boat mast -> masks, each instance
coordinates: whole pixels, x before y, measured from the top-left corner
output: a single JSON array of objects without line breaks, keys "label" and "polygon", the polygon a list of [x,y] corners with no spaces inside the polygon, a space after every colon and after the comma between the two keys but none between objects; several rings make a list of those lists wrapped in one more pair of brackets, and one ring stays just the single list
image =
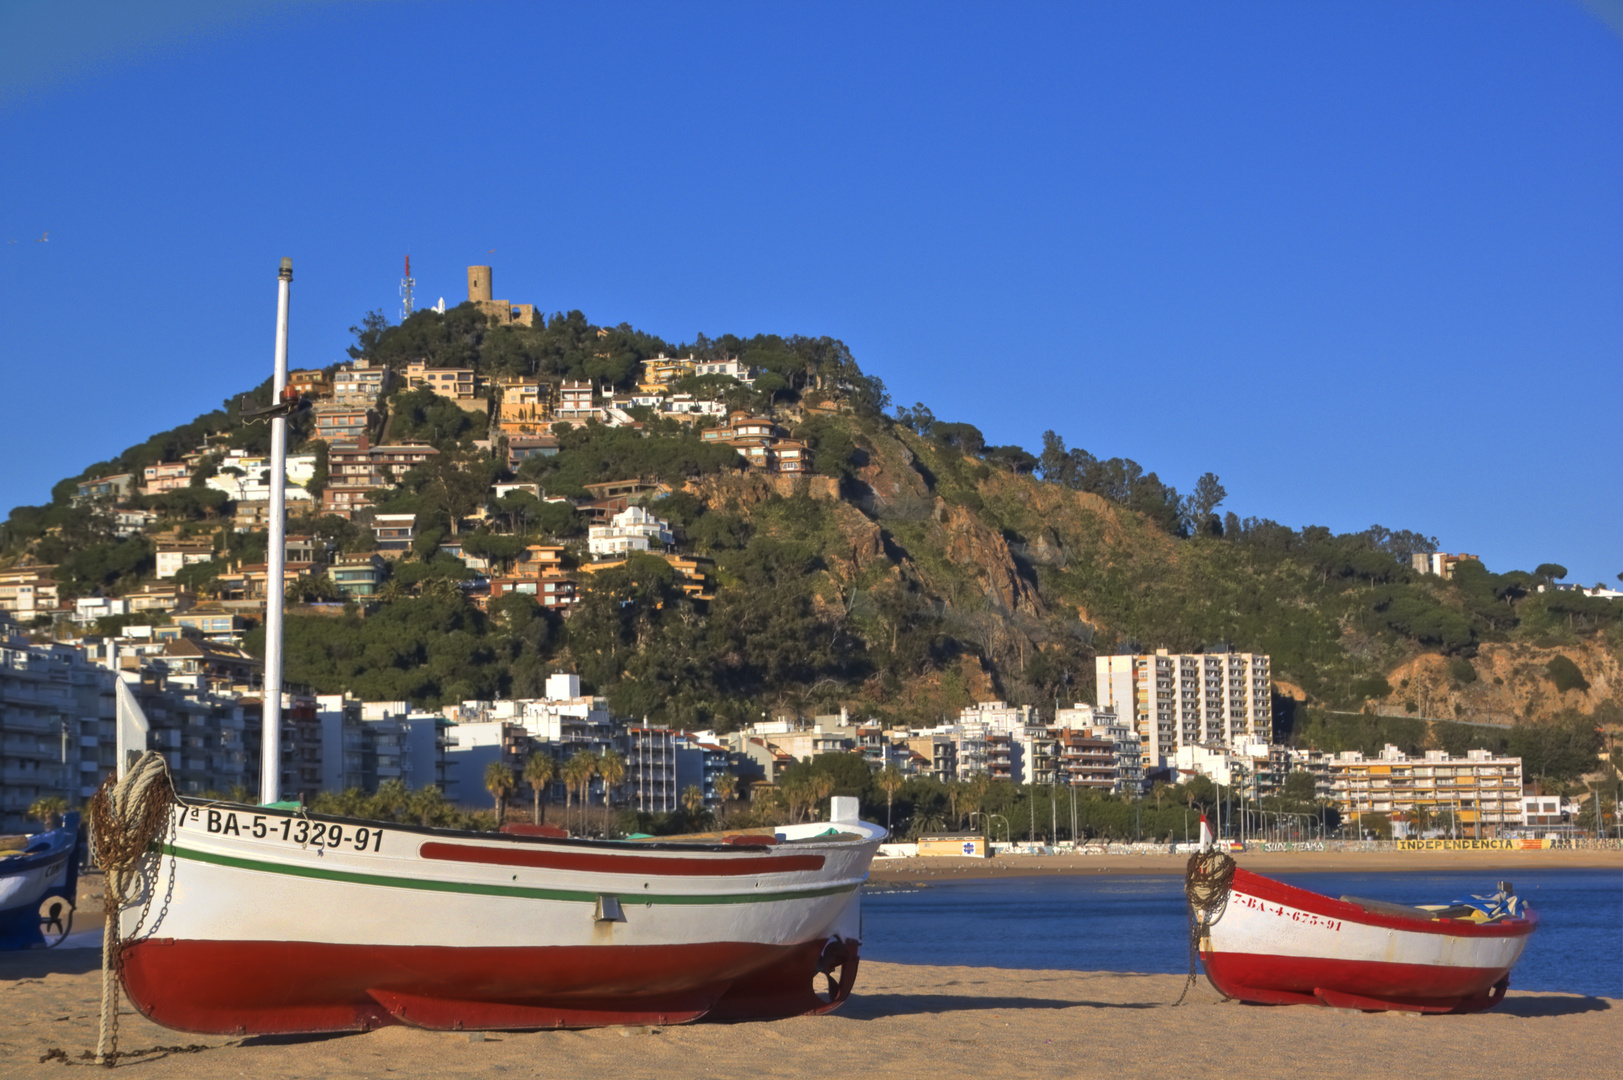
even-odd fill
[{"label": "boat mast", "polygon": [[[270,421],[271,441],[268,560],[266,582],[266,649],[262,699],[261,764],[261,804],[280,801],[280,744],[282,701],[282,657],[285,551],[286,416],[277,414]],[[280,405],[286,386],[290,285],[292,278],[291,258],[282,258],[278,278],[278,306],[271,405]]]}]

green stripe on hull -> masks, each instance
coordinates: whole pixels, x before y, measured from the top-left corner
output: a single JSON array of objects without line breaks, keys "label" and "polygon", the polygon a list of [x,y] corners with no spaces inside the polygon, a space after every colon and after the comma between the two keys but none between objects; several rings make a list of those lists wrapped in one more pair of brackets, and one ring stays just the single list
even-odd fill
[{"label": "green stripe on hull", "polygon": [[855,891],[860,883],[833,885],[807,889],[711,895],[608,893],[604,890],[582,891],[419,879],[283,864],[201,851],[164,844],[160,850],[172,857],[240,869],[364,885],[425,891],[535,899],[594,904],[600,895],[616,895],[624,902],[669,905],[709,905],[748,904],[809,899]]}]

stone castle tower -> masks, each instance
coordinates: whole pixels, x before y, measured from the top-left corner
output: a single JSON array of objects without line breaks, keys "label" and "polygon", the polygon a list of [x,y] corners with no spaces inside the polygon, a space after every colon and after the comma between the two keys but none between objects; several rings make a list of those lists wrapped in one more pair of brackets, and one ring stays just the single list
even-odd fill
[{"label": "stone castle tower", "polygon": [[470,266],[467,270],[468,292],[468,300],[475,303],[488,302],[493,300],[492,283],[492,271],[490,266]]},{"label": "stone castle tower", "polygon": [[484,314],[491,325],[510,325],[533,326],[535,318],[535,310],[533,304],[512,304],[505,300],[493,300],[492,268],[488,266],[469,266],[467,270],[468,288],[468,299]]}]

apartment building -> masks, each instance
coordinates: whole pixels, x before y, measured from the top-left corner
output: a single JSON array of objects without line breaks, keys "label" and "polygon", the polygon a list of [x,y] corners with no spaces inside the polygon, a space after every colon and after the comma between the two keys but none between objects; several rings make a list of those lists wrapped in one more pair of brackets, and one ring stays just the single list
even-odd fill
[{"label": "apartment building", "polygon": [[1432,819],[1447,813],[1463,825],[1490,835],[1502,826],[1521,825],[1523,817],[1522,759],[1497,756],[1486,750],[1472,750],[1462,757],[1452,757],[1441,751],[1429,751],[1417,759],[1388,744],[1380,756],[1367,758],[1357,751],[1342,752],[1327,760],[1333,797],[1345,818],[1376,813],[1411,821],[1420,817]]},{"label": "apartment building", "polygon": [[1127,721],[1119,718],[1114,711],[1079,702],[1068,708],[1056,709],[1054,726],[1062,732],[1076,732],[1091,738],[1108,740],[1111,744],[1114,774],[1113,789],[1119,793],[1136,794],[1145,789],[1142,747],[1136,732]]},{"label": "apartment building", "polygon": [[1262,654],[1223,652],[1199,654],[1171,654],[1165,649],[1152,654],[1102,656],[1096,657],[1097,704],[1130,721],[1141,742],[1143,765],[1147,768],[1170,766],[1180,746],[1216,747],[1272,741],[1270,657]]},{"label": "apartment building", "polygon": [[329,448],[328,467],[330,486],[384,488],[394,486],[406,472],[438,455],[438,450],[426,444],[412,443],[373,445],[363,433],[353,444],[335,445]]},{"label": "apartment building", "polygon": [[1117,759],[1115,742],[1108,738],[1095,735],[1085,729],[1055,728],[1054,732],[1061,782],[1077,788],[1086,788],[1106,792],[1117,790]]},{"label": "apartment building", "polygon": [[116,766],[113,745],[113,674],[93,665],[81,650],[62,644],[37,645],[10,634],[0,637],[0,833],[34,832],[40,825],[28,818],[28,806],[41,797],[61,797],[71,806],[81,805]]},{"label": "apartment building", "polygon": [[58,603],[58,588],[53,576],[55,565],[34,565],[20,567],[0,572],[0,611],[10,615],[20,623],[25,623],[56,610]]},{"label": "apartment building", "polygon": [[446,792],[447,732],[451,722],[440,714],[419,712],[405,702],[365,702],[343,695],[316,695],[315,707],[322,734],[322,789],[332,792],[355,788],[374,793],[382,783],[395,779],[414,789],[433,784]]},{"label": "apartment building", "polygon": [[715,781],[721,773],[728,771],[729,757],[727,749],[698,733],[653,726],[630,726],[625,729],[624,741],[627,770],[623,783],[624,795],[629,805],[640,812],[669,813],[683,807],[682,796],[692,786],[702,793],[705,808],[713,808],[720,804]]}]

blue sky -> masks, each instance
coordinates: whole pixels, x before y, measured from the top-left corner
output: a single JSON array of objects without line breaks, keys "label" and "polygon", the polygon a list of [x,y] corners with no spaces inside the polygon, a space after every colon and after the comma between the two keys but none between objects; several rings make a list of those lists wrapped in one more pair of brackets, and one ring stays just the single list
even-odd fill
[{"label": "blue sky", "polygon": [[0,7],[0,242],[0,307],[0,363],[10,378],[0,508],[46,500],[52,483],[261,381],[271,369],[277,260],[295,259],[292,363],[311,367],[341,359],[350,326],[375,307],[397,316],[401,258],[410,252],[421,301],[465,299],[465,266],[492,263],[497,296],[687,340],[699,331],[840,336],[896,398],[1036,450],[1046,428],[1101,456],[1130,456],[1186,492],[1205,470],[1221,476],[1234,512],[1351,531],[1377,523],[1423,531],[1502,570],[1558,560],[1585,584],[1623,572],[1618,396],[1623,376],[1623,20],[1612,0],[1385,4],[806,4],[236,3],[12,2]]}]

